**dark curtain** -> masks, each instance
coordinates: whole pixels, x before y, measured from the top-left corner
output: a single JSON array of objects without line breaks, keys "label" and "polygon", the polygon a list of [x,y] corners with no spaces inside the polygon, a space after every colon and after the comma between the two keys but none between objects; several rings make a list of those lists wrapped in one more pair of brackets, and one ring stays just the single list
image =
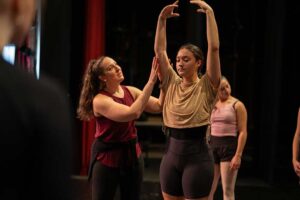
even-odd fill
[{"label": "dark curtain", "polygon": [[[84,47],[85,51],[84,60],[84,71],[88,64],[89,60],[97,57],[104,54],[104,49],[105,45],[104,41],[105,37],[105,0],[88,0],[86,3],[85,38]],[[94,137],[95,127],[95,120],[92,120],[88,122],[83,122],[82,127],[82,154],[81,175],[86,175],[88,171],[89,162],[90,158],[90,148]]]},{"label": "dark curtain", "polygon": [[57,0],[46,1],[46,9],[42,11],[42,25],[41,44],[40,67],[41,65],[40,74],[42,76],[45,74],[51,77],[60,83],[65,90],[69,92],[70,74],[70,50],[71,52],[70,46],[71,42],[70,37],[71,32],[70,27],[70,12],[71,14],[70,6],[71,0],[65,0],[63,1]]}]

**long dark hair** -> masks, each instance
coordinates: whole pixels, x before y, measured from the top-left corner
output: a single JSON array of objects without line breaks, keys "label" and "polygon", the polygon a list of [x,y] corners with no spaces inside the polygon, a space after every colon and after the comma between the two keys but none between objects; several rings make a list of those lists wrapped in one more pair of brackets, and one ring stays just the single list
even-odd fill
[{"label": "long dark hair", "polygon": [[97,59],[92,59],[88,64],[87,68],[83,77],[82,87],[80,96],[79,100],[79,104],[77,110],[77,114],[79,119],[84,120],[89,120],[94,116],[93,111],[93,99],[99,92],[105,88],[105,82],[100,80],[99,77],[100,76],[104,74],[104,69],[103,71],[102,63],[105,57],[107,56],[102,56]]}]

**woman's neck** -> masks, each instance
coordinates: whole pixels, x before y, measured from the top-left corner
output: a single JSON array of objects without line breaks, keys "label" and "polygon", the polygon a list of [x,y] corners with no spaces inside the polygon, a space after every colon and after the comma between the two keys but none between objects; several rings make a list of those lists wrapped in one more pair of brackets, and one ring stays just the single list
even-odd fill
[{"label": "woman's neck", "polygon": [[219,102],[222,104],[224,104],[230,101],[231,101],[232,98],[230,94],[229,96],[226,97],[228,98],[219,98]]},{"label": "woman's neck", "polygon": [[198,82],[199,80],[198,76],[195,76],[189,79],[190,78],[183,78],[181,84],[182,86],[187,87],[191,86]]},{"label": "woman's neck", "polygon": [[106,91],[113,95],[120,95],[122,92],[121,86],[119,85],[115,85],[113,86],[109,86],[108,88],[108,85],[105,89],[105,91]]}]

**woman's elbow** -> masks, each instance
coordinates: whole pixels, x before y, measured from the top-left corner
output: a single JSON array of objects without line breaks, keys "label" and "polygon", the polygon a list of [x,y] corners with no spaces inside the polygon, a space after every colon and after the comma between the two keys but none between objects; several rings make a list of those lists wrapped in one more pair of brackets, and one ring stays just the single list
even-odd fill
[{"label": "woman's elbow", "polygon": [[220,49],[220,46],[218,42],[214,42],[216,43],[211,43],[209,46],[211,52],[216,53],[218,53]]},{"label": "woman's elbow", "polygon": [[163,49],[159,48],[155,48],[155,51],[154,49],[156,57],[161,58],[164,56],[165,52]]},{"label": "woman's elbow", "polygon": [[132,118],[135,120],[139,119],[143,112],[141,111],[137,111],[133,113]]},{"label": "woman's elbow", "polygon": [[153,113],[158,114],[162,112],[163,108],[163,106],[162,102],[158,100],[155,105],[154,110],[153,108]]},{"label": "woman's elbow", "polygon": [[158,111],[156,112],[161,113],[163,110],[163,105],[161,104],[159,104],[158,109]]}]

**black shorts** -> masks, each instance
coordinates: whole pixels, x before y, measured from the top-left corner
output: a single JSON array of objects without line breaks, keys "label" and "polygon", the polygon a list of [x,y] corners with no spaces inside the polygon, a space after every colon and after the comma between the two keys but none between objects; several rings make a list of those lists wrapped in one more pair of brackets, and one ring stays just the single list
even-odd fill
[{"label": "black shorts", "polygon": [[212,153],[206,142],[205,138],[203,133],[203,138],[199,139],[187,140],[177,139],[173,137],[169,137],[168,146],[166,153],[163,157],[160,167],[160,179],[161,187],[163,192],[173,196],[183,196],[188,199],[199,198],[203,197],[208,196],[210,191],[213,179],[214,174],[213,161]]},{"label": "black shorts", "polygon": [[135,200],[140,200],[141,188],[143,177],[144,164],[142,156],[138,159],[138,165],[132,168],[124,168],[124,169],[105,166],[100,161],[96,161],[93,168],[92,175],[92,200],[97,200],[101,199],[110,200],[114,199],[118,187],[120,190],[120,196],[122,196],[122,199]]},{"label": "black shorts", "polygon": [[227,136],[221,137],[211,136],[210,141],[210,145],[212,149],[215,163],[218,164],[221,162],[226,162],[231,161],[231,160],[234,156],[236,152],[237,146],[237,139],[239,138],[232,136]]}]

